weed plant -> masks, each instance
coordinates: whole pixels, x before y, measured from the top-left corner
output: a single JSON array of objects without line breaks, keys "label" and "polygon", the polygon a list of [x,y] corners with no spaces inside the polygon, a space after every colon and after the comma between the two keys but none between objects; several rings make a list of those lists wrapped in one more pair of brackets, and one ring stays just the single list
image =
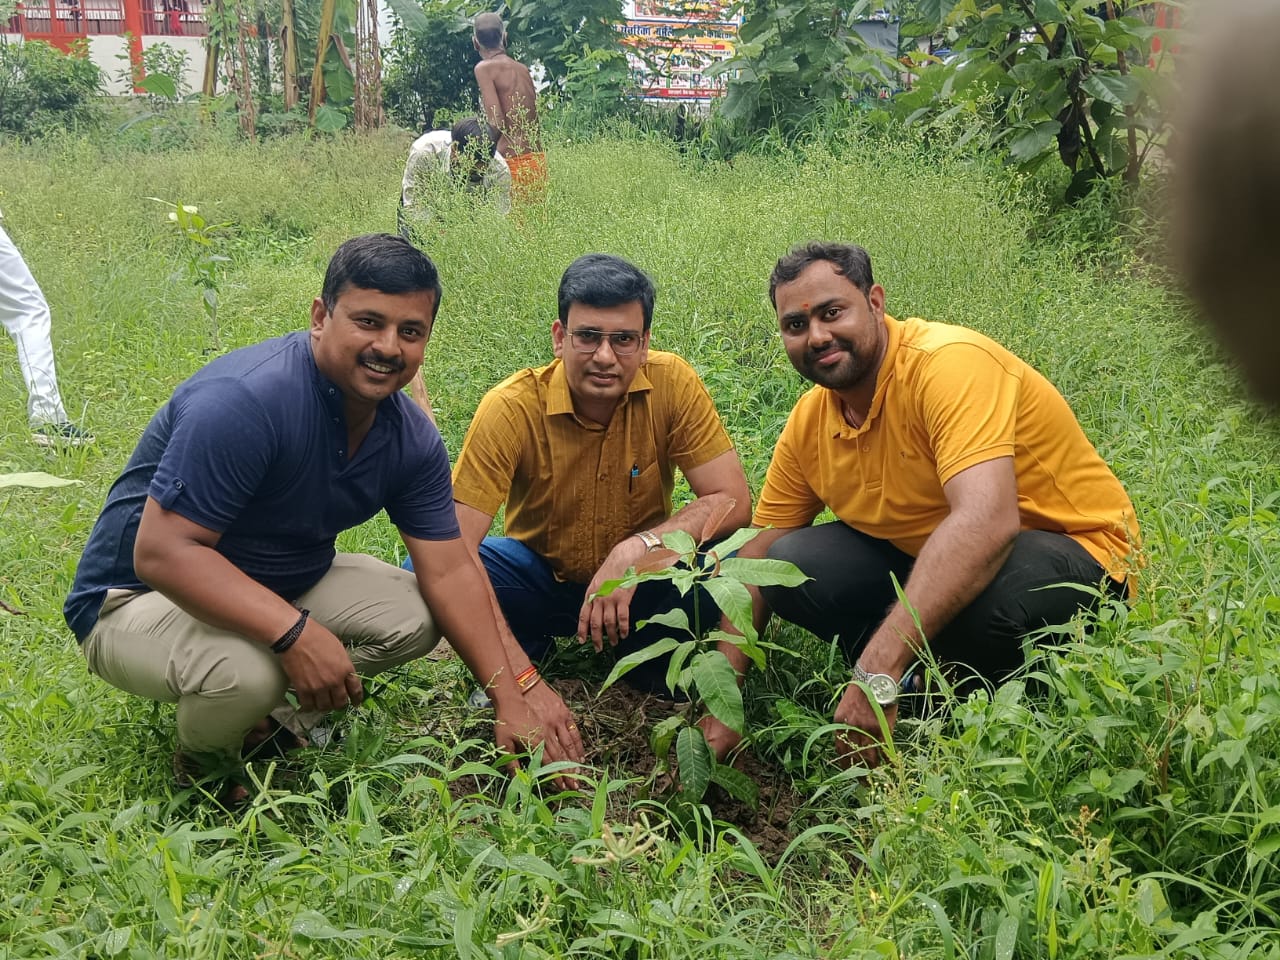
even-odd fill
[{"label": "weed plant", "polygon": [[[207,145],[158,153],[109,150],[69,137],[33,146],[0,145],[0,209],[52,305],[59,371],[69,410],[98,436],[95,447],[50,451],[30,444],[13,345],[0,339],[0,472],[39,470],[83,481],[73,488],[0,491],[0,600],[23,614],[0,613],[0,950],[10,957],[973,957],[1278,957],[1280,821],[1280,566],[1276,437],[1173,295],[1136,272],[1081,268],[1062,233],[1028,240],[1040,210],[1007,175],[963,157],[881,142],[839,142],[700,161],[646,138],[602,138],[551,147],[548,201],[505,218],[488,208],[450,210],[422,241],[441,269],[445,292],[425,370],[446,444],[455,454],[479,397],[513,369],[548,362],[558,276],[575,256],[598,249],[633,258],[659,287],[653,346],[683,353],[706,378],[757,492],[774,441],[803,384],[784,358],[764,291],[769,268],[791,243],[815,237],[859,241],[870,249],[892,313],[968,323],[1008,345],[1055,381],[1130,492],[1144,527],[1145,572],[1133,607],[1106,605],[1091,636],[1073,624],[1019,681],[904,722],[889,763],[863,783],[830,767],[829,716],[846,671],[837,654],[788,627],[768,638],[795,650],[752,677],[745,699],[756,753],[784,768],[806,796],[784,854],[771,858],[708,810],[681,831],[652,803],[620,815],[611,804],[631,772],[595,770],[582,797],[557,797],[535,763],[508,783],[463,704],[467,689],[457,662],[417,662],[386,681],[369,706],[342,721],[343,742],[251,770],[262,787],[251,807],[233,816],[169,781],[173,710],[128,697],[89,676],[59,613],[89,527],[148,418],[216,346],[163,208],[147,197],[180,198],[227,228],[218,317],[223,349],[303,327],[331,251],[353,233],[393,229],[407,135]],[[382,517],[343,537],[339,547],[399,559],[395,534]]]}]

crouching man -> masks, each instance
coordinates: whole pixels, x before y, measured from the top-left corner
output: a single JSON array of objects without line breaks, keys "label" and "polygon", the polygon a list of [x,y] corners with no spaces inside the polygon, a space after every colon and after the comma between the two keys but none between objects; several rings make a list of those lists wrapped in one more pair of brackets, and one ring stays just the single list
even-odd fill
[{"label": "crouching man", "polygon": [[[473,418],[454,471],[454,498],[464,541],[477,547],[510,633],[506,638],[513,667],[525,670],[548,655],[558,637],[574,636],[600,650],[606,640],[625,655],[658,640],[666,629],[658,623],[637,628],[637,622],[680,605],[693,621],[694,590],[683,598],[669,582],[650,582],[596,597],[602,583],[622,577],[669,533],[680,529],[698,538],[718,511],[727,510],[712,537],[722,537],[749,521],[749,492],[742,467],[705,386],[691,366],[675,354],[649,349],[656,291],[648,276],[628,261],[605,253],[581,256],[564,271],[558,291],[558,315],[550,330],[555,360],[547,366],[518,371],[488,392]],[[631,685],[657,694],[665,692],[665,662],[654,660],[635,668],[626,678]],[[681,470],[696,499],[673,511],[675,469]],[[505,503],[505,537],[486,536],[494,516]],[[716,623],[720,611],[704,596],[701,622]]]},{"label": "crouching man", "polygon": [[[1024,664],[1023,639],[1045,626],[1065,623],[1103,595],[1125,596],[1138,531],[1130,499],[1053,385],[1029,365],[975,330],[917,319],[898,320],[885,313],[885,290],[873,281],[869,255],[860,246],[810,243],[779,259],[768,284],[785,351],[798,372],[815,384],[796,404],[775,448],[752,522],[765,529],[739,553],[791,561],[812,579],[797,588],[752,588],[755,624],[762,629],[771,611],[828,641],[838,638],[853,675],[833,718],[849,728],[837,737],[837,750],[848,763],[878,764],[882,728],[872,698],[892,729],[900,684],[913,661],[927,649],[959,681],[974,677],[998,683]],[[721,758],[737,743],[737,735],[709,716],[703,726]],[[741,673],[748,661],[734,646],[721,645]],[[837,519],[810,526],[826,507]],[[894,579],[902,585],[907,604],[898,600]]]},{"label": "crouching man", "polygon": [[[331,259],[307,332],[295,332],[220,356],[184,382],[149,423],[90,534],[64,613],[93,674],[132,694],[177,704],[178,752],[175,759],[180,778],[201,768],[196,761],[250,752],[265,741],[291,743],[324,713],[362,703],[365,678],[428,653],[443,631],[496,704],[496,741],[505,751],[535,744],[547,723],[526,704],[498,637],[481,566],[456,526],[447,455],[437,430],[400,390],[419,369],[442,289],[433,262],[400,237],[370,234],[345,242]],[[385,509],[400,533],[417,574],[410,574],[366,555],[335,553],[335,537]],[[557,743],[547,740],[546,758],[565,758]],[[297,695],[298,713],[284,700],[288,690]]]}]

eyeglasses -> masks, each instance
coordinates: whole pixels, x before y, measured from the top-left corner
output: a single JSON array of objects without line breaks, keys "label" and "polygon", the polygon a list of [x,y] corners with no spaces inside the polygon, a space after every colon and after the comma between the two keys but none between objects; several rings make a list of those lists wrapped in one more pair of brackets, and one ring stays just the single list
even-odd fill
[{"label": "eyeglasses", "polygon": [[604,340],[608,339],[612,351],[616,356],[623,357],[629,356],[637,352],[643,339],[642,334],[627,331],[607,333],[593,329],[570,330],[570,339],[573,349],[580,353],[591,354],[597,351]]}]

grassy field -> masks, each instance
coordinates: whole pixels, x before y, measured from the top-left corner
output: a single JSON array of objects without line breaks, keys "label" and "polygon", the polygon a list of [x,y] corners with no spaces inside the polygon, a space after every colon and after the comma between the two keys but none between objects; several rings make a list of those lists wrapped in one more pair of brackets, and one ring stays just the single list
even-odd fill
[{"label": "grassy field", "polygon": [[[99,437],[93,448],[47,452],[29,443],[13,345],[0,338],[0,473],[41,469],[82,483],[53,491],[0,489],[0,599],[23,614],[0,613],[0,955],[16,957],[962,957],[1280,957],[1280,654],[1280,494],[1275,436],[1175,297],[1069,228],[1036,243],[1038,205],[997,171],[904,144],[858,142],[710,167],[686,161],[670,147],[621,138],[558,146],[552,153],[553,186],[546,206],[506,220],[484,209],[452,209],[427,242],[446,289],[425,370],[446,442],[454,454],[481,394],[511,370],[548,361],[557,278],[573,257],[592,250],[623,254],[649,271],[659,287],[653,345],[685,354],[706,378],[757,491],[774,441],[802,384],[783,355],[764,288],[770,267],[791,242],[813,238],[853,240],[869,248],[891,312],[969,324],[1004,342],[1055,381],[1132,496],[1144,529],[1147,564],[1135,605],[1104,610],[1095,633],[1034,667],[1043,691],[1032,697],[1021,682],[953,706],[947,717],[901,724],[893,760],[863,784],[834,774],[824,724],[841,673],[814,644],[783,630],[801,656],[776,659],[749,691],[755,755],[784,774],[799,796],[784,852],[763,854],[742,832],[707,815],[677,831],[653,804],[617,811],[632,770],[607,764],[582,797],[556,798],[536,774],[496,775],[460,706],[467,689],[456,663],[417,663],[347,723],[342,744],[252,770],[264,785],[255,804],[234,817],[171,784],[172,709],[135,700],[88,676],[60,610],[90,524],[149,416],[210,354],[301,327],[333,248],[354,233],[391,229],[407,136],[289,142],[143,155],[72,141],[27,148],[0,145],[0,210],[52,304],[60,377],[69,410]],[[195,205],[210,222],[229,222],[216,330],[186,272],[191,253],[153,197]],[[344,536],[340,546],[395,559],[399,541],[382,517]]]}]

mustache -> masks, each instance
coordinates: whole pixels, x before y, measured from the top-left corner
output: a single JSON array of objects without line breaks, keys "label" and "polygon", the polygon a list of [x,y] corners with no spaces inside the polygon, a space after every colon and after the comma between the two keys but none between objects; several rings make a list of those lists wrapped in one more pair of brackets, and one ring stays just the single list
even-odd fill
[{"label": "mustache", "polygon": [[830,343],[821,349],[806,348],[805,355],[805,359],[810,362],[814,361],[829,353],[833,350],[840,349],[854,357],[858,356],[851,342],[842,338],[833,337]]},{"label": "mustache", "polygon": [[373,363],[391,367],[397,372],[402,372],[405,368],[405,361],[401,358],[391,358],[385,357],[376,351],[370,351],[362,352],[358,357],[359,362],[364,363]]}]

